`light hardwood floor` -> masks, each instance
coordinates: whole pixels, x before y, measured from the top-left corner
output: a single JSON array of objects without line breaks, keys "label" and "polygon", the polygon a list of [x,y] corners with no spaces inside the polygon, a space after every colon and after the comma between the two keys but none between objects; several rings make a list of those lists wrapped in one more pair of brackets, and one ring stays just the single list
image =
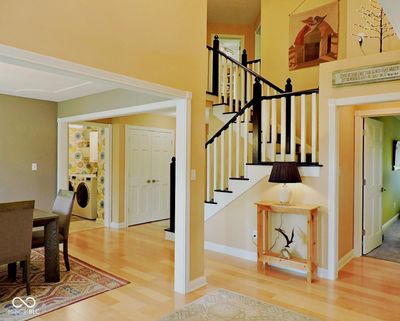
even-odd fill
[{"label": "light hardwood floor", "polygon": [[206,273],[208,280],[208,285],[186,296],[173,293],[173,243],[163,240],[163,229],[158,224],[148,224],[121,230],[113,230],[101,228],[70,234],[70,254],[107,271],[132,281],[129,285],[90,298],[37,318],[35,320],[57,321],[64,320],[84,321],[93,320],[136,320],[140,321],[155,320],[171,312],[217,288],[225,288],[325,320],[358,321],[367,321],[380,320],[395,321],[400,320],[400,264],[368,258],[353,259],[340,273],[339,280],[334,282],[323,279],[308,285],[304,278],[284,273],[276,269],[256,268],[258,264],[210,252],[206,252]]}]

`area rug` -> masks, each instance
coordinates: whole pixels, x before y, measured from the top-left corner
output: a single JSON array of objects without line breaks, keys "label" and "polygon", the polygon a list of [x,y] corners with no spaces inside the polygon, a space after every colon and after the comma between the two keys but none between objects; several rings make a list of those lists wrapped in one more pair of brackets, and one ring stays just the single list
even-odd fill
[{"label": "area rug", "polygon": [[159,320],[160,321],[175,321],[179,320],[194,321],[226,321],[230,320],[239,321],[321,321],[275,305],[233,292],[223,289],[219,289],[214,292],[206,295],[181,309]]},{"label": "area rug", "polygon": [[60,282],[56,283],[45,283],[44,278],[44,258],[43,249],[37,250],[32,250],[31,263],[31,297],[34,299],[27,299],[25,284],[22,283],[22,269],[18,269],[17,282],[12,282],[7,275],[7,266],[0,266],[0,320],[5,321],[27,320],[99,294],[120,287],[130,282],[110,274],[78,259],[70,256],[70,264],[71,270],[67,272],[64,265],[62,252],[60,255]]}]

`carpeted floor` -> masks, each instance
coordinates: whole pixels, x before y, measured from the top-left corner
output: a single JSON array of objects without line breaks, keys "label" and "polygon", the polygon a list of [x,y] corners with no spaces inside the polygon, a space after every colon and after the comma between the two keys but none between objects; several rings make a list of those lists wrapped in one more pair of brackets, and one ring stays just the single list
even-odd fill
[{"label": "carpeted floor", "polygon": [[385,260],[392,261],[400,263],[400,220],[397,221],[389,227],[387,231],[384,235],[384,241],[382,245],[367,254],[367,256]]},{"label": "carpeted floor", "polygon": [[214,292],[206,295],[181,309],[176,311],[168,316],[162,318],[158,321],[178,321],[182,320],[191,321],[278,321],[317,321],[319,320],[266,302],[223,289],[219,289]]},{"label": "carpeted floor", "polygon": [[[9,321],[26,320],[88,298],[101,293],[120,287],[129,283],[129,282],[90,265],[71,256],[70,259],[71,270],[67,272],[64,265],[62,253],[60,253],[60,274],[61,281],[57,283],[45,283],[44,278],[44,262],[43,249],[32,250],[31,265],[31,296],[37,302],[33,307],[29,308],[24,305],[21,300],[13,301],[22,307],[17,308],[13,306],[12,302],[15,297],[20,297],[26,301],[26,288],[22,281],[21,269],[18,269],[17,281],[13,282],[7,278],[7,265],[0,266],[0,320]],[[31,299],[25,302],[30,306],[35,302]]]}]

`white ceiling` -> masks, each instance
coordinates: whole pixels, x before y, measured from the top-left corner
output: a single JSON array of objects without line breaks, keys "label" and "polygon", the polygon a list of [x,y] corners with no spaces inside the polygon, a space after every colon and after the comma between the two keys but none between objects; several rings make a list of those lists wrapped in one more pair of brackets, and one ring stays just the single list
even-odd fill
[{"label": "white ceiling", "polygon": [[0,62],[0,93],[9,95],[59,102],[111,90],[117,88],[116,84],[95,79],[63,75],[16,65]]},{"label": "white ceiling", "polygon": [[254,24],[255,21],[260,13],[261,9],[261,0],[208,0],[207,15],[208,13],[208,22],[215,23],[238,24]]}]

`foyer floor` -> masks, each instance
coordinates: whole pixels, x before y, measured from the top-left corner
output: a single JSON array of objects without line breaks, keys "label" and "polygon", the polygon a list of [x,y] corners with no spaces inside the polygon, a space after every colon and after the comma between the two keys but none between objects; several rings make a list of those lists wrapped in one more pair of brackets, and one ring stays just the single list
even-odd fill
[{"label": "foyer floor", "polygon": [[122,230],[114,230],[99,228],[70,234],[70,254],[103,269],[132,281],[129,285],[113,290],[74,304],[40,317],[34,320],[58,321],[63,320],[85,321],[90,320],[135,320],[140,321],[155,320],[217,288],[225,288],[325,320],[357,321],[400,320],[400,264],[378,260],[366,257],[354,259],[341,270],[339,280],[334,282],[323,280],[318,281],[310,285],[301,277],[290,275],[277,270],[256,269],[258,264],[210,252],[206,253],[206,273],[208,280],[208,285],[186,296],[173,293],[173,243],[163,240],[163,228],[157,223],[137,226]]},{"label": "foyer floor", "polygon": [[400,220],[398,220],[390,226],[384,235],[384,240],[383,244],[378,247],[369,253],[368,252],[367,256],[376,258],[400,263]]}]

